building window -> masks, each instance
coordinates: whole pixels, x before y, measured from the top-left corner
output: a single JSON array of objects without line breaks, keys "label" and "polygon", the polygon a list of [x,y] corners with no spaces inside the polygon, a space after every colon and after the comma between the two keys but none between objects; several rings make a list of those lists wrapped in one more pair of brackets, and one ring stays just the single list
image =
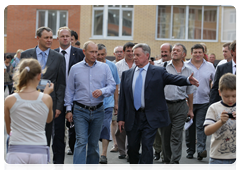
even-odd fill
[{"label": "building window", "polygon": [[230,6],[228,7],[223,7],[222,14],[222,41],[225,42],[233,42],[231,41],[236,40],[236,9],[234,7]]},{"label": "building window", "polygon": [[218,6],[188,6],[176,5],[172,6],[168,5],[158,5],[157,8],[157,18],[156,39],[160,40],[164,39],[175,40],[200,41],[198,40],[217,41],[217,37],[218,27],[217,29],[218,22],[217,18],[218,18]]},{"label": "building window", "polygon": [[57,37],[57,31],[60,27],[67,26],[68,24],[68,13],[67,11],[53,10],[38,10],[37,13],[37,18],[36,29],[43,26],[51,28],[53,32],[53,37]]},{"label": "building window", "polygon": [[92,38],[99,38],[120,39],[130,39],[132,38],[133,28],[133,5],[94,5],[93,8],[93,17],[92,22],[93,20],[92,29]]}]

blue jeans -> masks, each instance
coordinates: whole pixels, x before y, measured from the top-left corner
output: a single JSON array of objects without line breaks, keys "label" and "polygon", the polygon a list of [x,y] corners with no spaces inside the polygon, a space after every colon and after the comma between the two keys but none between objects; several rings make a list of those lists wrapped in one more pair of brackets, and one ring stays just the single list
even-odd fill
[{"label": "blue jeans", "polygon": [[[76,164],[98,164],[99,162],[99,147],[98,142],[100,135],[101,130],[104,117],[104,106],[102,106],[96,110],[95,111],[91,111],[83,108],[75,104],[74,103],[73,113],[73,117],[75,128],[76,136],[76,140],[74,148],[73,163]],[[87,153],[87,157],[86,154],[86,147],[88,146]]]},{"label": "blue jeans", "polygon": [[215,159],[211,158],[209,159],[208,170],[238,170],[238,159]]}]

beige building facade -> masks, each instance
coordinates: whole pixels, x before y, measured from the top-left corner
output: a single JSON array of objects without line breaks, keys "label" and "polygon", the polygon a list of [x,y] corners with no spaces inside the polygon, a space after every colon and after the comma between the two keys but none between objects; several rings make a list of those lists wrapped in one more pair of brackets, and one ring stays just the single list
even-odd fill
[{"label": "beige building facade", "polygon": [[160,55],[160,45],[167,42],[173,45],[176,43],[182,43],[186,47],[188,52],[186,57],[187,59],[191,58],[191,47],[197,43],[205,43],[208,49],[207,54],[215,53],[218,60],[223,59],[222,50],[222,45],[227,42],[231,42],[236,39],[236,9],[232,6],[177,6],[135,5],[86,5],[81,7],[80,22],[80,37],[81,47],[84,42],[91,40],[95,42],[104,44],[107,48],[108,52],[107,56],[113,56],[113,50],[115,46],[123,45],[127,42],[140,43],[147,43],[151,48],[151,58]]}]

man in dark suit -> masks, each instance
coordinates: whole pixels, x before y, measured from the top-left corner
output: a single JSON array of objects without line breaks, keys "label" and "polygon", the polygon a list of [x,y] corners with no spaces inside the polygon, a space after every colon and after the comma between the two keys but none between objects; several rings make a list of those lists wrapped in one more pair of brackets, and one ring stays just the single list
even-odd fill
[{"label": "man in dark suit", "polygon": [[[64,132],[65,126],[62,126],[62,124],[65,120],[65,115],[63,111],[64,100],[65,88],[66,84],[65,75],[65,62],[63,56],[55,51],[50,49],[53,39],[53,34],[51,29],[47,27],[40,27],[36,32],[37,39],[39,44],[35,48],[29,49],[21,53],[21,58],[33,58],[37,59],[40,63],[42,67],[42,70],[46,68],[46,72],[42,74],[42,79],[47,79],[51,81],[54,85],[54,91],[49,95],[52,97],[53,103],[54,120],[50,123],[46,125],[46,134],[48,146],[50,146],[51,138],[53,134],[53,152],[56,151],[59,145],[64,145]],[[64,163],[64,153],[58,154],[60,153],[54,153],[53,158],[53,163]],[[52,135],[52,130],[54,132]]]},{"label": "man in dark suit", "polygon": [[[134,56],[134,60],[137,67],[123,72],[121,82],[121,88],[119,102],[118,119],[118,123],[120,131],[125,128],[128,138],[128,150],[129,160],[131,164],[135,164],[139,163],[144,164],[153,164],[153,148],[152,148],[157,129],[157,128],[162,127],[169,125],[170,121],[168,111],[164,94],[164,89],[165,85],[170,84],[176,85],[180,86],[193,84],[197,86],[199,85],[197,80],[193,78],[193,74],[187,78],[187,77],[169,74],[164,68],[155,66],[149,64],[150,51],[150,47],[146,44],[136,44],[133,48]],[[142,145],[142,153],[140,157],[139,156],[140,142]]]},{"label": "man in dark suit", "polygon": [[218,91],[219,84],[219,80],[223,74],[228,73],[236,74],[236,40],[232,42],[229,47],[230,47],[232,58],[232,60],[224,64],[218,66],[216,70],[214,79],[213,86],[210,92],[210,105],[221,100],[221,96],[220,98]]},{"label": "man in dark suit", "polygon": [[[75,64],[83,60],[84,56],[82,49],[77,48],[72,46],[71,43],[71,30],[67,27],[60,27],[57,34],[58,35],[58,39],[60,46],[59,48],[55,49],[55,50],[64,56],[66,65],[66,84],[67,82],[67,78],[71,67]],[[75,135],[75,129],[72,122],[71,126],[68,120],[66,124],[69,129],[69,141],[68,139],[70,150],[68,151],[68,155],[72,155],[74,150],[75,140],[76,140]],[[61,149],[65,150],[65,146],[64,145]],[[64,114],[66,110],[66,107],[64,107]]]}]

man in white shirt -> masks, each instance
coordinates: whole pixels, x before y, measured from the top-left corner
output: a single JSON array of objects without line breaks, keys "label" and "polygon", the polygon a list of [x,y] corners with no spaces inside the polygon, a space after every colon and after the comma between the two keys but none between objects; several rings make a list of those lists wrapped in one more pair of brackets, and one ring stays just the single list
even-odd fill
[{"label": "man in white shirt", "polygon": [[[134,43],[128,42],[123,47],[123,51],[124,59],[123,59],[116,63],[116,68],[117,66],[118,74],[121,81],[122,74],[124,70],[125,71],[130,69],[136,67],[136,66],[133,59],[133,53],[132,49],[134,45]],[[125,144],[126,142],[126,131],[124,130],[123,129],[121,134],[119,129],[118,129],[115,135],[116,137],[118,148],[119,154],[119,159],[124,159],[126,156],[127,149]],[[120,94],[120,85],[119,87],[118,94]]]},{"label": "man in white shirt", "polygon": [[171,59],[172,45],[168,43],[165,43],[160,46],[161,55],[161,59],[159,60],[154,61],[154,65],[158,66],[165,62],[166,61],[172,60]]}]

